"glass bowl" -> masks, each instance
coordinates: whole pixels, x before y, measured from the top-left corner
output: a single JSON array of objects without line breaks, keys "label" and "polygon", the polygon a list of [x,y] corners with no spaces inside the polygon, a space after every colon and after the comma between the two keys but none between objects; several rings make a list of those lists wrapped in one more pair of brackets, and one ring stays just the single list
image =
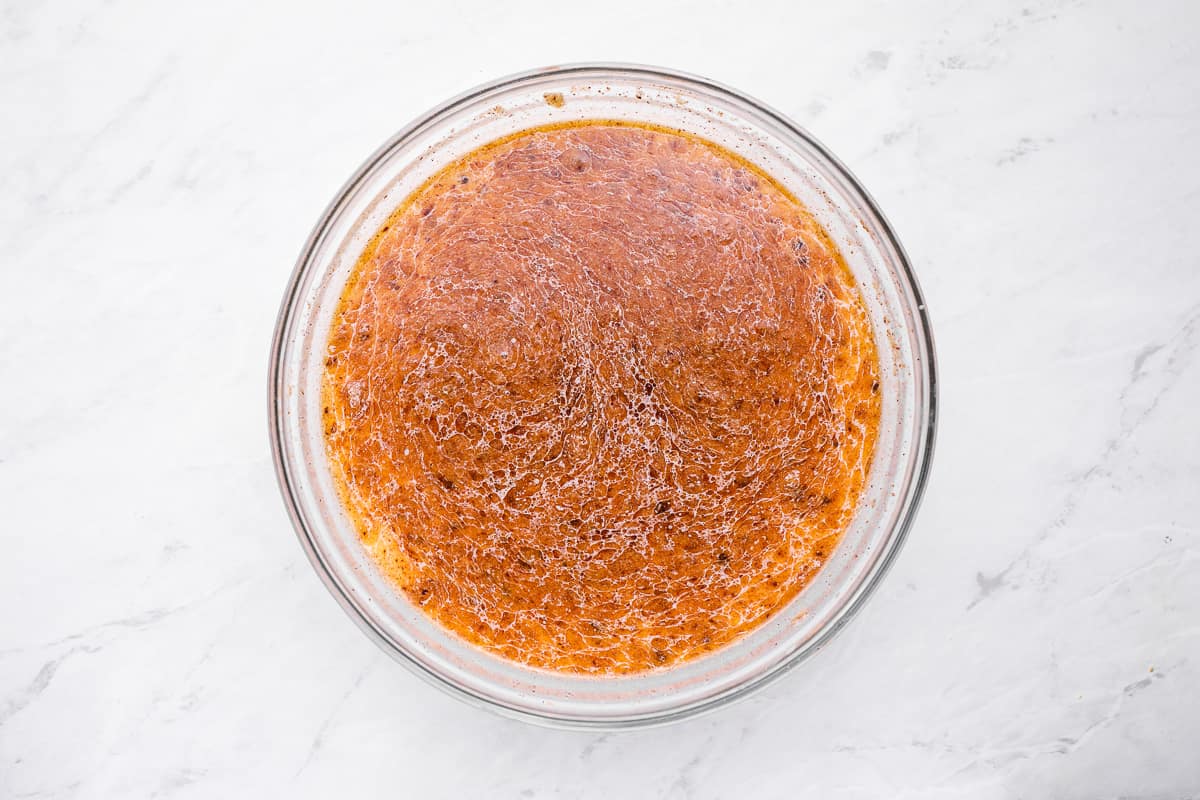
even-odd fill
[{"label": "glass bowl", "polygon": [[[846,168],[806,131],[762,103],[707,80],[655,68],[592,64],[532,71],[495,81],[448,101],[402,129],[355,172],[323,214],[304,247],[284,297],[272,345],[270,372],[270,435],[280,488],[302,546],[320,577],[344,609],[380,647],[428,681],[468,701],[519,718],[573,727],[626,727],[671,721],[717,707],[775,679],[821,647],[853,617],[887,570],[909,530],[928,474],[934,437],[936,390],[933,344],[925,308],[909,262],[882,212]],[[868,306],[881,361],[882,418],[870,475],[852,523],[820,572],[785,608],[740,639],[692,661],[647,673],[601,677],[555,673],[510,662],[464,641],[429,618],[386,580],[365,552],[338,497],[327,462],[319,407],[322,370],[331,318],[348,277],[366,243],[395,208],[431,174],[475,148],[514,132],[548,123],[587,119],[639,121],[679,129],[716,142],[763,168],[806,204],[839,246]]]}]

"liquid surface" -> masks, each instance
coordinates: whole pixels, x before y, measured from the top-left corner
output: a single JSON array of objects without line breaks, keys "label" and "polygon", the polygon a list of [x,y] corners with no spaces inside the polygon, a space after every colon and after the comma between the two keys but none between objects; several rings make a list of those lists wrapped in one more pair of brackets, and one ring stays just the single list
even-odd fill
[{"label": "liquid surface", "polygon": [[630,673],[674,664],[730,642],[784,606],[817,573],[849,522],[867,475],[879,420],[878,357],[862,300],[835,247],[807,211],[772,180],[717,145],[667,130],[597,122],[529,130],[476,151],[435,176],[394,213],[365,251],[345,290],[332,326],[323,387],[324,426],[335,479],[367,549],[396,586],[444,627],[502,656],[537,667],[581,673]]}]

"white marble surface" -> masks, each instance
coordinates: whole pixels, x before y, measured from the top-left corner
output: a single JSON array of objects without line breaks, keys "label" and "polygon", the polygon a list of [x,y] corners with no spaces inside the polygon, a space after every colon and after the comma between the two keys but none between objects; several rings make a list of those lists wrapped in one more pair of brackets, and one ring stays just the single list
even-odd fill
[{"label": "white marble surface", "polygon": [[[607,2],[574,12],[568,3],[269,4],[6,1],[0,13],[0,539],[0,797],[797,798],[1180,798],[1200,796],[1200,124],[1200,11],[1192,2],[818,3]],[[766,100],[810,127],[862,178],[892,218],[920,272],[939,339],[943,412],[933,479],[909,545],[867,609],[837,641],[801,669],[747,702],[668,729],[609,735],[549,731],[497,718],[442,695],[385,658],[344,616],[303,559],[276,491],[266,441],[266,356],[277,303],[304,237],[333,192],[366,154],[415,114],[474,83],[531,66],[595,58],[658,63],[709,75]]]}]

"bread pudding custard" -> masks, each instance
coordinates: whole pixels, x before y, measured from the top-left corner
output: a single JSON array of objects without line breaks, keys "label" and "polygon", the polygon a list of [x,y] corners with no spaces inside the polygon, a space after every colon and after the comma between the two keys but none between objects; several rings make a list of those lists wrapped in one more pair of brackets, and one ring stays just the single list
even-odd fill
[{"label": "bread pudding custard", "polygon": [[847,527],[868,476],[880,418],[879,359],[864,302],[835,244],[803,205],[772,178],[732,152],[688,133],[629,123],[590,121],[530,129],[491,143],[442,169],[400,205],[367,245],[344,290],[330,330],[322,389],[323,426],[335,484],[369,554],[394,585],[441,625],[497,655],[532,666],[573,673],[622,674],[666,667],[715,649],[762,624],[813,579]]}]

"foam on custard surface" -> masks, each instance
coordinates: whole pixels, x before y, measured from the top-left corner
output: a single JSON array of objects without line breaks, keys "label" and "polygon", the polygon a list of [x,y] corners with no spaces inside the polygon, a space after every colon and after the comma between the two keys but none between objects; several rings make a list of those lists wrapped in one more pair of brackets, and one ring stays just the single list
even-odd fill
[{"label": "foam on custard surface", "polygon": [[772,180],[717,146],[678,132],[597,122],[530,130],[484,147],[438,173],[395,212],[364,252],[345,290],[331,329],[322,393],[328,453],[344,501],[376,563],[424,611],[460,636],[510,659],[543,668],[586,673],[626,673],[669,665],[726,644],[784,606],[817,572],[849,522],[866,478],[879,420],[878,358],[862,299],[833,244],[808,212]]}]

